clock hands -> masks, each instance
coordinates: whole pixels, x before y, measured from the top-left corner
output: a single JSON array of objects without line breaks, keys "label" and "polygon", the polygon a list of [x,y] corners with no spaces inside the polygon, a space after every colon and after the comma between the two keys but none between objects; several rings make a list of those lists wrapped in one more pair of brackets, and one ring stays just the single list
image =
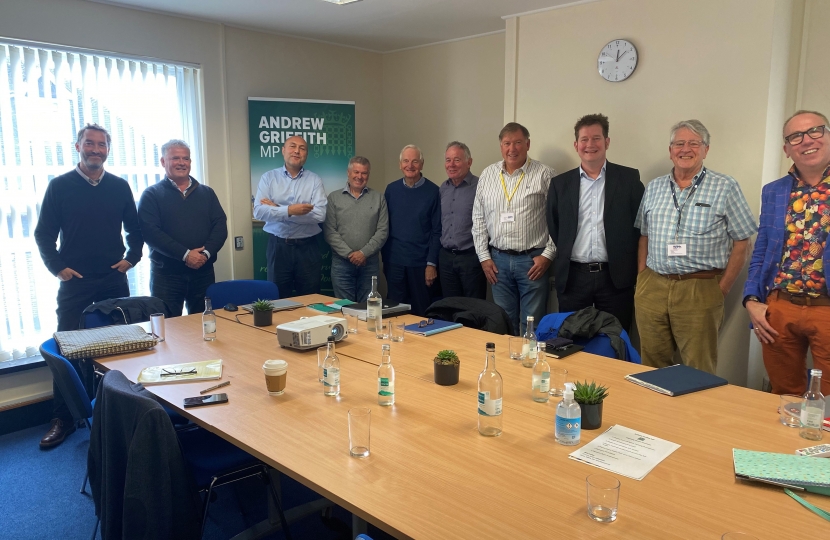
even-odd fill
[{"label": "clock hands", "polygon": [[625,51],[620,55],[618,50],[618,56],[616,61],[618,62],[627,52],[629,52],[630,51]]}]

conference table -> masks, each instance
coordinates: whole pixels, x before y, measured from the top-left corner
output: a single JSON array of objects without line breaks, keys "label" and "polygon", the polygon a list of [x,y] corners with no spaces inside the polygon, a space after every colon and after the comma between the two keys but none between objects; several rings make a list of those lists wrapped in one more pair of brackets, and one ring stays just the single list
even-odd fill
[{"label": "conference table", "polygon": [[[530,396],[531,370],[508,358],[507,337],[464,327],[427,337],[407,333],[403,342],[391,342],[391,358],[396,371],[396,405],[381,408],[377,403],[377,375],[382,341],[367,331],[365,323],[335,347],[341,363],[341,395],[326,397],[317,376],[317,352],[279,348],[274,326],[320,313],[305,307],[276,313],[271,327],[253,327],[251,314],[217,310],[217,339],[211,342],[202,340],[200,314],[166,320],[166,340],[147,351],[96,359],[104,369],[118,369],[134,382],[144,367],[221,358],[228,404],[183,410],[182,400],[220,381],[208,381],[147,386],[161,402],[356,515],[398,538],[720,538],[724,532],[743,531],[762,539],[827,537],[829,524],[785,495],[780,488],[735,480],[732,461],[732,448],[789,453],[810,443],[777,421],[778,396],[730,385],[677,397],[662,395],[623,380],[625,375],[649,368],[580,352],[561,360],[549,359],[551,366],[567,368],[569,380],[594,380],[609,387],[600,430],[581,432],[581,447],[612,426],[621,425],[681,445],[640,481],[617,475],[621,483],[618,518],[614,523],[596,523],[586,515],[586,476],[605,471],[568,458],[575,449],[554,442],[555,397],[547,403],[535,403]],[[477,431],[477,378],[484,366],[485,342],[496,343],[496,367],[504,379],[503,434],[497,438],[483,437]],[[371,456],[361,459],[349,455],[347,411],[353,407],[371,407]],[[454,349],[461,359],[459,384],[447,387],[433,384],[433,357],[440,349]],[[288,383],[283,396],[268,395],[261,366],[272,357],[288,361]],[[334,299],[318,295],[294,298],[305,305]],[[809,494],[803,497],[819,507],[827,508],[827,498]],[[404,314],[397,321],[411,323],[422,318]]]}]

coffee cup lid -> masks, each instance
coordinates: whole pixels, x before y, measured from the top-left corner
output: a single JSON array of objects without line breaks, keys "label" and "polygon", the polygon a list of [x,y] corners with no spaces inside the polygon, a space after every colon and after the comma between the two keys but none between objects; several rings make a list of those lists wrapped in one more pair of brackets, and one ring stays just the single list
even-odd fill
[{"label": "coffee cup lid", "polygon": [[280,359],[270,359],[265,361],[263,365],[263,369],[266,373],[274,375],[278,375],[286,371],[287,371],[287,361]]}]

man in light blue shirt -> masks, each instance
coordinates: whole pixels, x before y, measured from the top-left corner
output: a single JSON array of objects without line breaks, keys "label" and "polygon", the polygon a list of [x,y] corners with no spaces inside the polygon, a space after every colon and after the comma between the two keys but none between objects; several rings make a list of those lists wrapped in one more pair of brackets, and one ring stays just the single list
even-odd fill
[{"label": "man in light blue shirt", "polygon": [[318,236],[326,216],[327,199],[322,180],[318,175],[303,168],[308,156],[308,145],[302,137],[295,136],[286,140],[283,147],[284,166],[265,173],[260,180],[254,204],[254,218],[265,222],[263,230],[269,234],[267,253],[267,278],[278,286],[281,297],[320,293],[322,259]]}]

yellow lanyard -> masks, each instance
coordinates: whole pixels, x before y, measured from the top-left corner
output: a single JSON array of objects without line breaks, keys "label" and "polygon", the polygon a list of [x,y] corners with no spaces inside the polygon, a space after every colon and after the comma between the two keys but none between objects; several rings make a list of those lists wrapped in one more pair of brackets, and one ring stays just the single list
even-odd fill
[{"label": "yellow lanyard", "polygon": [[503,175],[502,171],[500,171],[500,177],[505,196],[508,202],[508,208],[510,203],[518,188],[524,176],[525,172],[523,170],[517,183],[512,192],[512,193],[508,194],[506,184]]}]

